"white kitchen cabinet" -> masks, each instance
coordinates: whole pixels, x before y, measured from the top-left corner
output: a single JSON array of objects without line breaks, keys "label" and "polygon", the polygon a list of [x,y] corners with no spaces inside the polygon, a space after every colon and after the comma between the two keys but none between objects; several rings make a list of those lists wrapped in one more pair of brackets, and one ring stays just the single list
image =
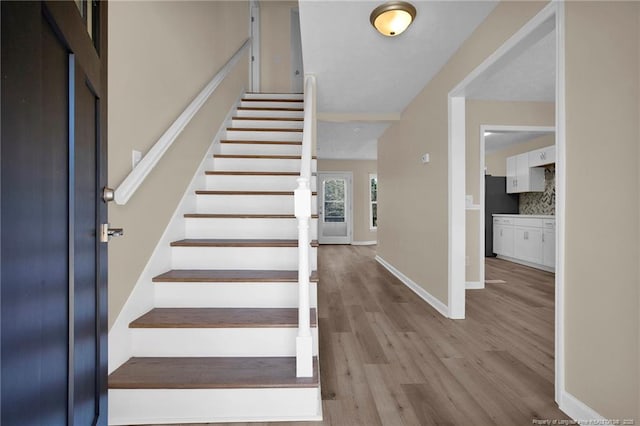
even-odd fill
[{"label": "white kitchen cabinet", "polygon": [[543,265],[551,268],[555,268],[555,260],[556,256],[555,243],[555,220],[543,220],[542,247],[542,263]]},{"label": "white kitchen cabinet", "polygon": [[514,236],[513,219],[504,219],[494,218],[493,231],[493,252],[499,255],[506,256],[513,256],[514,250]]},{"label": "white kitchen cabinet", "polygon": [[536,192],[543,192],[545,184],[544,168],[538,167],[529,167],[529,153],[524,153],[512,157],[508,157],[506,161],[507,193]]},{"label": "white kitchen cabinet", "polygon": [[556,155],[556,149],[555,145],[550,146],[531,151],[528,154],[529,163],[529,167],[535,167],[542,166],[555,163]]},{"label": "white kitchen cabinet", "polygon": [[493,215],[493,251],[501,258],[548,271],[554,271],[555,265],[555,219],[543,216],[527,215]]},{"label": "white kitchen cabinet", "polygon": [[525,261],[538,264],[542,263],[542,228],[524,227],[515,226],[514,229],[514,257]]}]

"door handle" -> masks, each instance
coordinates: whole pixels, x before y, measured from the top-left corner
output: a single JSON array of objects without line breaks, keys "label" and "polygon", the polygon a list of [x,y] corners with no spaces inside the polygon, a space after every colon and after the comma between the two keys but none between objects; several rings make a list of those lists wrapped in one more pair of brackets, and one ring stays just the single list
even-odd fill
[{"label": "door handle", "polygon": [[109,223],[101,224],[100,241],[103,242],[109,242],[110,238],[115,237],[123,236],[124,232],[123,228],[110,228]]},{"label": "door handle", "polygon": [[300,71],[298,70],[296,70],[295,73],[296,77],[298,75],[300,75]]}]

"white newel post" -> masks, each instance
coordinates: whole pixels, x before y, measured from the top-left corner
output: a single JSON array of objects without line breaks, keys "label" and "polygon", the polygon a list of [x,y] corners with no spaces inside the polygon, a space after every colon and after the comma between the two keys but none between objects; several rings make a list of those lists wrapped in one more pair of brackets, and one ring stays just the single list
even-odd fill
[{"label": "white newel post", "polygon": [[310,291],[309,287],[310,271],[310,241],[309,232],[311,212],[311,192],[308,178],[297,178],[298,186],[295,192],[295,215],[298,221],[299,243],[298,251],[299,263],[299,272],[298,276],[299,286],[299,321],[298,334],[296,340],[296,361],[297,377],[313,377],[313,363],[312,338],[310,324]]}]

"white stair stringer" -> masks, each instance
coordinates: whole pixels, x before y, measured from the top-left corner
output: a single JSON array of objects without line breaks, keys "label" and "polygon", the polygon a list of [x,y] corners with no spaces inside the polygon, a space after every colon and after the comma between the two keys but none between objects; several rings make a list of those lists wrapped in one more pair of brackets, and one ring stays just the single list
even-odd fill
[{"label": "white stair stringer", "polygon": [[[171,246],[163,250],[166,267],[160,274],[177,273],[172,279],[153,279],[153,309],[229,308],[248,312],[248,308],[289,309],[299,307],[297,275],[298,265],[297,220],[294,216],[294,195],[301,166],[300,160],[303,122],[295,119],[304,117],[302,94],[258,94],[246,93],[218,134],[204,166],[205,172],[197,179],[183,199],[179,217],[174,215],[172,229],[182,230],[181,236],[172,231]],[[109,425],[241,422],[322,421],[322,410],[318,362],[319,346],[316,312],[314,324],[311,329],[314,360],[314,378],[294,384],[262,382],[234,385],[215,384],[202,386],[186,384],[139,386],[114,385],[109,391]],[[265,322],[238,327],[231,323],[213,327],[199,327],[186,323],[182,326],[147,324],[129,328],[131,365],[140,360],[162,363],[166,359],[254,359],[259,363],[271,359],[296,361],[297,320],[280,326]],[[317,310],[317,277],[315,271],[310,284],[310,306]],[[317,247],[309,247],[311,271],[317,270]],[[317,216],[311,220],[310,237],[317,240]],[[226,281],[225,270],[241,275],[238,279]],[[317,197],[312,195],[312,214],[317,215]],[[205,271],[205,275],[215,271],[220,277],[188,274]],[[316,192],[316,177],[312,176],[311,189]],[[314,158],[311,172],[317,172],[317,162]],[[296,379],[294,361],[290,378]]]}]

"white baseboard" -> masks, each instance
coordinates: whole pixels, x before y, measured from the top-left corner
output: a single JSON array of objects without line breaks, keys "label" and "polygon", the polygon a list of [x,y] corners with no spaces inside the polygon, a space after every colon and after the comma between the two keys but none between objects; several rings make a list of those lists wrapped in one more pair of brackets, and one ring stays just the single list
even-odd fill
[{"label": "white baseboard", "polygon": [[378,241],[374,240],[370,240],[372,241],[354,241],[350,244],[353,245],[357,245],[355,246],[364,245],[376,245]]},{"label": "white baseboard", "polygon": [[543,270],[548,272],[555,273],[555,268],[535,263],[530,262],[523,260],[507,256],[497,255],[496,257],[499,259],[508,261],[537,269]]},{"label": "white baseboard", "polygon": [[485,287],[485,285],[479,281],[467,281],[465,284],[467,290],[474,289],[484,289]]},{"label": "white baseboard", "polygon": [[442,302],[397,269],[378,255],[374,259],[384,267],[404,284],[421,298],[428,303],[441,314],[445,317],[449,318],[448,311],[448,307]]},{"label": "white baseboard", "polygon": [[594,421],[600,422],[599,424],[608,424],[601,422],[606,420],[606,418],[601,415],[578,399],[574,396],[563,390],[559,403],[559,408],[571,418],[581,424],[595,424]]}]

